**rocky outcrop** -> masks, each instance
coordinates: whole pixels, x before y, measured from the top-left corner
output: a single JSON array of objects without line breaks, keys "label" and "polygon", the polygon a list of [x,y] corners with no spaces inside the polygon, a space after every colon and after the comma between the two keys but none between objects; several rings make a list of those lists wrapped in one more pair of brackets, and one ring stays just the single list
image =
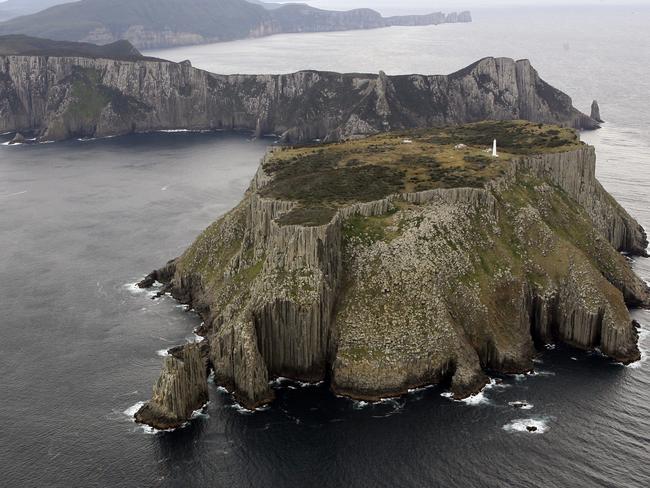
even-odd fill
[{"label": "rocky outcrop", "polygon": [[[147,49],[225,41],[284,33],[341,31],[355,29],[370,29],[398,25],[435,25],[444,23],[471,22],[469,12],[444,14],[440,12],[426,15],[415,15],[385,18],[377,11],[365,8],[342,11],[333,11],[314,8],[304,3],[292,3],[269,8],[243,0],[168,0],[162,4],[157,0],[112,0],[109,8],[103,0],[80,0],[72,5],[66,4],[0,23],[0,34],[23,34],[59,40],[89,42],[105,44],[125,39],[142,49]],[[0,17],[4,4],[0,3]]]},{"label": "rocky outcrop", "polygon": [[206,372],[207,366],[199,343],[192,343],[176,349],[173,353],[165,358],[162,373],[153,388],[153,397],[135,413],[136,422],[147,424],[158,429],[170,429],[180,427],[189,419],[194,411],[199,409],[208,401],[207,378]]},{"label": "rocky outcrop", "polygon": [[9,142],[10,145],[26,143],[26,138],[20,133],[19,132],[14,135],[14,136]]},{"label": "rocky outcrop", "polygon": [[604,122],[601,118],[599,105],[597,101],[595,99],[592,103],[591,108],[591,113],[590,117],[599,123],[603,123]]},{"label": "rocky outcrop", "polygon": [[167,283],[174,296],[201,311],[216,381],[231,390],[244,405],[253,408],[274,398],[268,382],[279,375],[309,381],[329,378],[334,392],[355,398],[374,400],[433,383],[448,382],[457,399],[478,392],[487,381],[485,368],[510,374],[532,370],[536,344],[559,341],[584,349],[598,349],[615,360],[627,363],[638,360],[637,333],[625,304],[649,304],[647,287],[632,271],[618,250],[639,253],[647,247],[646,237],[636,222],[605,192],[595,179],[593,147],[581,146],[575,149],[511,158],[497,177],[478,187],[439,188],[417,192],[399,192],[380,199],[340,205],[320,223],[284,224],[303,207],[301,203],[272,197],[277,152],[268,153],[241,204],[207,229],[183,255],[169,264],[156,276]]},{"label": "rocky outcrop", "polygon": [[408,75],[396,76],[306,71],[283,75],[218,75],[192,68],[189,64],[146,59],[135,61],[78,57],[0,56],[0,132],[18,131],[34,133],[42,140],[57,140],[73,137],[98,137],[165,129],[215,130],[220,129],[249,130],[259,134],[279,134],[287,143],[317,139],[329,141],[393,130],[477,121],[521,119],[588,129],[597,127],[597,122],[576,110],[569,97],[543,81],[527,60],[515,61],[503,58],[486,58],[458,72],[445,76]]}]

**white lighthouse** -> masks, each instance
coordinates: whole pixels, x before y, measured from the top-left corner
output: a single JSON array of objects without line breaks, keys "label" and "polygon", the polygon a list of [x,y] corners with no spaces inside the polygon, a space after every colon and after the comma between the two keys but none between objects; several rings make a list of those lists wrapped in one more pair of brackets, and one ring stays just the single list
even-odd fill
[{"label": "white lighthouse", "polygon": [[497,143],[496,139],[493,140],[492,155],[494,157],[498,157],[497,150]]}]

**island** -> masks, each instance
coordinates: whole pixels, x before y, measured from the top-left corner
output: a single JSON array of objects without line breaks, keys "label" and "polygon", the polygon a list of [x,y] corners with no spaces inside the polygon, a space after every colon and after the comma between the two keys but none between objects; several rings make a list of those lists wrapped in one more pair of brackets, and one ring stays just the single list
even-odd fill
[{"label": "island", "polygon": [[312,70],[280,75],[218,75],[194,68],[189,62],[176,63],[144,56],[126,40],[106,46],[31,38],[26,36],[0,36],[0,133],[14,132],[41,142],[77,138],[94,138],[161,130],[247,130],[258,136],[275,134],[285,143],[309,142],[317,139],[328,142],[398,130],[493,120],[523,119],[583,129],[599,128],[598,121],[574,108],[570,97],[546,83],[528,61],[505,58],[485,58],[449,75],[399,75],[325,72]]},{"label": "island", "polygon": [[204,323],[196,332],[204,339],[171,349],[150,400],[134,415],[137,421],[163,430],[183,425],[208,399],[208,375],[213,373],[215,383],[228,389],[245,408],[254,409],[275,399],[270,382],[281,376],[307,382],[328,381],[333,393],[368,401],[405,394],[411,388],[444,383],[458,399],[478,393],[488,381],[487,370],[506,374],[532,371],[537,351],[546,343],[561,342],[581,349],[595,349],[624,365],[640,359],[637,328],[626,307],[650,304],[648,286],[634,274],[623,253],[645,256],[648,242],[641,226],[605,191],[595,177],[596,153],[570,128],[525,121],[485,121],[479,123],[390,132],[336,143],[279,147],[268,151],[240,204],[210,225],[182,255],[147,276],[139,285],[165,284],[163,290],[199,313]]}]

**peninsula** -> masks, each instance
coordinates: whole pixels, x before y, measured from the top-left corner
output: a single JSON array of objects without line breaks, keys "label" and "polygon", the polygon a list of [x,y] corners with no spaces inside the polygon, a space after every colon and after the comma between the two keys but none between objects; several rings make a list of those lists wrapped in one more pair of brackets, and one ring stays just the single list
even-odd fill
[{"label": "peninsula", "polygon": [[[204,231],[185,253],[143,279],[142,288],[160,281],[176,299],[194,308],[205,321],[198,332],[205,340],[175,348],[166,359],[151,400],[136,413],[136,420],[162,429],[181,426],[208,399],[207,374],[213,372],[216,383],[230,390],[241,404],[251,409],[274,400],[270,381],[279,376],[305,381],[328,380],[334,393],[368,401],[403,394],[410,388],[439,383],[447,384],[457,399],[477,393],[487,382],[486,370],[516,374],[532,370],[537,348],[555,340],[583,349],[595,349],[623,364],[640,359],[637,330],[626,306],[649,305],[648,287],[634,274],[621,252],[645,256],[648,241],[642,228],[595,180],[595,149],[581,142],[573,129],[522,121],[491,121],[472,124],[385,133],[340,143],[279,148],[267,153],[241,202]],[[498,156],[492,156],[493,138],[498,139]]]},{"label": "peninsula", "polygon": [[[9,0],[6,5],[0,2],[0,20],[5,13],[28,11],[33,13],[16,17],[0,23],[0,35],[19,34],[51,38],[56,40],[89,42],[103,44],[126,40],[143,49],[199,44],[260,37],[283,33],[321,32],[401,26],[435,25],[446,23],[471,22],[471,12],[460,12],[384,17],[377,11],[366,8],[343,11],[332,11],[315,8],[303,3],[272,4],[242,0],[122,0],[82,0],[74,2],[34,0],[26,4],[25,0]],[[34,13],[35,7],[51,7]]]},{"label": "peninsula", "polygon": [[524,119],[539,123],[548,123],[583,129],[597,129],[599,122],[574,108],[570,97],[543,81],[527,59],[516,61],[506,58],[484,58],[457,72],[447,75],[390,75],[306,71],[276,75],[219,75],[193,68],[189,62],[177,63],[143,56],[125,40],[107,46],[37,39],[24,36],[0,36],[0,133],[10,132],[28,134],[40,141],[100,137],[159,130],[248,130],[258,135],[275,134],[284,142],[335,141],[396,130],[491,120]]}]

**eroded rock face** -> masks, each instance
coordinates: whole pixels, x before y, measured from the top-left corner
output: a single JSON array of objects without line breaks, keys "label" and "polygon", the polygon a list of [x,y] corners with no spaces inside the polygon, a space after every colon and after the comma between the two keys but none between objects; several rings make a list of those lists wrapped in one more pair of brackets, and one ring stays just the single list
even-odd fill
[{"label": "eroded rock face", "polygon": [[260,135],[274,133],[286,141],[338,140],[385,131],[486,120],[524,119],[585,129],[598,128],[598,122],[576,110],[568,96],[545,83],[526,60],[486,58],[456,73],[446,76],[349,74],[309,71],[283,75],[217,75],[193,68],[188,64],[147,59],[135,61],[76,57],[26,56],[0,56],[0,132],[21,131],[34,132],[43,140],[57,140],[73,137],[98,137],[164,129],[246,129]]},{"label": "eroded rock face", "polygon": [[605,192],[595,179],[595,151],[586,145],[568,151],[513,158],[504,174],[478,188],[443,188],[391,195],[379,200],[341,206],[323,226],[281,225],[281,218],[296,209],[297,203],[270,198],[264,190],[274,181],[262,165],[240,205],[209,227],[183,255],[168,265],[157,277],[167,282],[174,296],[202,312],[216,381],[228,387],[244,405],[252,408],[274,398],[268,381],[280,375],[310,381],[331,377],[333,391],[363,400],[401,394],[410,388],[448,380],[456,398],[475,394],[486,382],[485,368],[507,373],[531,371],[536,343],[561,341],[583,349],[597,348],[617,361],[628,363],[639,359],[636,331],[625,304],[648,304],[648,290],[618,251],[643,252],[648,244],[642,228]]},{"label": "eroded rock face", "polygon": [[207,377],[206,372],[207,366],[200,344],[192,343],[177,349],[164,359],[163,370],[153,389],[153,397],[135,413],[136,422],[147,424],[158,429],[170,429],[182,426],[191,416],[194,411],[201,408],[208,400]]}]

